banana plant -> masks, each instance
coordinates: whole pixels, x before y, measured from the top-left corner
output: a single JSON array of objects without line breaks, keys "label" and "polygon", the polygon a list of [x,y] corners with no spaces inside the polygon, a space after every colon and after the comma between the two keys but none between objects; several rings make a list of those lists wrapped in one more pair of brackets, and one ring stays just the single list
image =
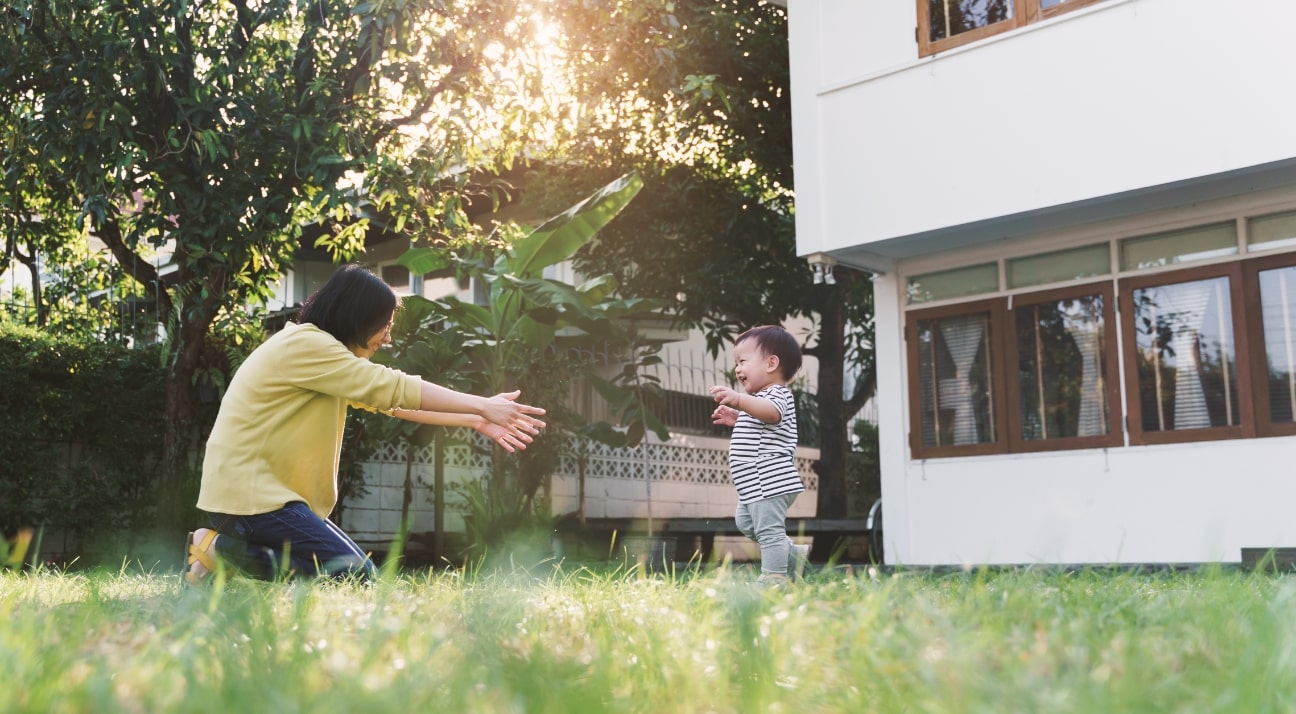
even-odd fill
[{"label": "banana plant", "polygon": [[[479,253],[454,253],[431,248],[412,248],[397,261],[415,274],[431,273],[453,265],[459,274],[490,287],[486,305],[449,297],[436,301],[414,296],[405,300],[406,310],[418,303],[444,321],[445,329],[458,331],[478,391],[496,393],[514,388],[532,365],[578,343],[629,347],[633,340],[624,325],[624,319],[648,315],[666,306],[664,300],[616,297],[617,283],[611,275],[597,276],[577,286],[544,276],[546,269],[569,260],[629,203],[643,186],[641,177],[633,171],[600,188],[580,202],[517,239],[497,255]],[[583,428],[586,435],[618,445],[636,445],[648,428],[666,440],[668,432],[647,408],[633,408],[645,393],[639,383],[609,383],[592,374],[580,375],[593,381],[598,392],[611,400],[617,413],[632,420],[618,425],[626,430]],[[531,477],[527,502],[541,481]]]},{"label": "banana plant", "polygon": [[433,248],[412,248],[397,261],[418,275],[438,271],[452,264],[463,273],[489,286],[489,300],[484,306],[451,297],[431,302],[434,310],[465,334],[465,344],[484,380],[482,387],[490,392],[504,391],[533,355],[555,346],[560,329],[568,328],[588,338],[617,343],[627,339],[618,319],[652,312],[664,306],[662,301],[637,298],[615,299],[616,281],[609,275],[600,276],[577,286],[544,277],[545,269],[568,260],[623,209],[642,188],[642,178],[634,171],[604,186],[574,206],[541,224],[496,256],[456,254]]}]

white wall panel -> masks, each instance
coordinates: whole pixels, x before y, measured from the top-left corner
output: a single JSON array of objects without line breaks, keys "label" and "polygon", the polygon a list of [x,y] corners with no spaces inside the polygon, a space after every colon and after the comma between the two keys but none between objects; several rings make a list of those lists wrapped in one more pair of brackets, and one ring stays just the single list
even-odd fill
[{"label": "white wall panel", "polygon": [[[879,12],[861,25],[859,3],[829,2],[791,5],[797,172],[799,253],[837,249],[1241,169],[1296,156],[1296,133],[1288,130],[1296,105],[1296,90],[1286,78],[1296,61],[1296,44],[1266,38],[1262,28],[1296,26],[1296,4],[1282,0],[1245,0],[1224,5],[1206,0],[1111,0],[939,55],[895,66],[889,46],[897,36],[912,40],[912,18]],[[861,81],[833,84],[834,75],[815,69],[853,50],[874,65]],[[796,17],[805,10],[813,22]]]},{"label": "white wall panel", "polygon": [[1241,547],[1296,547],[1296,522],[1289,513],[1296,489],[1287,464],[1296,445],[1294,438],[1272,438],[1076,452],[914,461],[904,470],[909,516],[906,524],[888,521],[888,562],[911,564],[1026,564],[1239,562]]}]

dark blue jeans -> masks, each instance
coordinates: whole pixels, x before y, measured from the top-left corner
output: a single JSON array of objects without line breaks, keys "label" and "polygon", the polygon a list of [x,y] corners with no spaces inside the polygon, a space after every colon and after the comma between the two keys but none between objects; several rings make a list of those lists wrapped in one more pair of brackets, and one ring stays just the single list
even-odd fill
[{"label": "dark blue jeans", "polygon": [[333,523],[316,515],[302,502],[291,502],[278,510],[250,516],[240,516],[216,513],[209,514],[211,526],[220,534],[215,543],[217,554],[254,577],[270,579],[292,575],[313,577],[319,575],[338,577],[353,575],[368,579],[376,573],[373,562],[352,539]]}]

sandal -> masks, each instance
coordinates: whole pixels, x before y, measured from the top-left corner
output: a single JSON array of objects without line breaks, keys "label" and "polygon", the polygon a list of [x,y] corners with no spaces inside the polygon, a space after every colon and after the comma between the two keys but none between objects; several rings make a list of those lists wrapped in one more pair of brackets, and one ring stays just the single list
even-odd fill
[{"label": "sandal", "polygon": [[[215,530],[209,530],[198,545],[194,543],[194,532],[189,532],[186,541],[186,560],[183,578],[185,583],[191,586],[199,585],[217,568],[216,563],[212,556],[211,550],[215,539],[218,534]],[[207,569],[207,573],[199,574],[192,572],[192,568],[195,563],[199,563]]]}]

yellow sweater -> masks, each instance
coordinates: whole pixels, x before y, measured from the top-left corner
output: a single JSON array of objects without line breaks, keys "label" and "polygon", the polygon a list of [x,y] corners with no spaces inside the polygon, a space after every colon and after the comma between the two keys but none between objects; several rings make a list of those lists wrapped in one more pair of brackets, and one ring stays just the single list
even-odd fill
[{"label": "yellow sweater", "polygon": [[348,403],[384,411],[394,408],[418,409],[421,401],[421,379],[361,358],[332,336],[311,324],[290,324],[253,351],[237,371],[223,399],[206,447],[198,505],[204,511],[236,515],[251,515],[273,511],[292,501],[302,501],[323,519],[336,506],[338,465]]}]

